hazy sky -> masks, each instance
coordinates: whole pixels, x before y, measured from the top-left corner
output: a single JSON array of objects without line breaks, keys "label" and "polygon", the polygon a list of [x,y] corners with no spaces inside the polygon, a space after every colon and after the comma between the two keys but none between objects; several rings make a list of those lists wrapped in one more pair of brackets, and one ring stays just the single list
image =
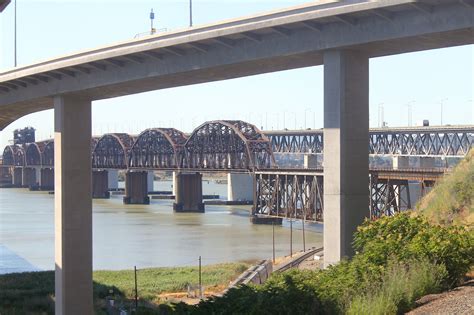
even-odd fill
[{"label": "hazy sky", "polygon": [[[266,129],[315,127],[320,129],[323,125],[323,67],[321,66],[170,89],[93,102],[93,134],[116,131],[136,133],[148,127],[165,127],[172,126],[188,132],[206,120],[217,119],[243,119]],[[152,7],[155,12],[155,27],[175,30],[188,26],[188,1],[114,1],[110,0],[82,1],[73,0],[50,1],[17,0],[18,32],[18,61],[21,66],[60,55],[133,38],[136,34],[149,31],[150,24],[149,13]],[[410,103],[413,124],[422,119],[429,119],[432,126],[440,123],[442,101],[443,103],[443,124],[474,124],[473,92],[474,88],[474,45],[371,59],[370,64],[370,126],[379,125],[378,114],[381,103],[384,109],[384,120],[391,126],[406,126],[408,122],[408,108]],[[303,3],[308,1],[280,1],[220,0],[211,1],[193,0],[193,15],[194,25],[198,25]],[[0,133],[1,149],[12,136],[13,129],[29,126],[37,128],[37,138],[44,139],[53,134],[53,112],[49,110],[27,116],[16,121]],[[13,66],[13,2],[0,16],[0,72]]]}]

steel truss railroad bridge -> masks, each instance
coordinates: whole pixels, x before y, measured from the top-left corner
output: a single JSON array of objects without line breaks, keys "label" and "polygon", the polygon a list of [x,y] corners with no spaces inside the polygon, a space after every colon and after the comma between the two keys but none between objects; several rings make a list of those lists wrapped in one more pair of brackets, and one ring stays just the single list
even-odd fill
[{"label": "steel truss railroad bridge", "polygon": [[[243,172],[254,172],[255,182],[253,215],[259,215],[297,218],[314,221],[322,221],[323,201],[323,169],[281,169],[275,164],[274,153],[282,154],[295,153],[307,154],[323,153],[323,130],[273,131],[262,132],[252,124],[236,120],[208,121],[201,125],[190,134],[186,134],[174,128],[148,128],[137,136],[120,133],[112,133],[91,139],[92,165],[94,169],[151,170],[182,170],[216,172],[222,171]],[[368,147],[370,154],[378,154],[430,156],[464,156],[473,146],[474,126],[445,127],[380,128],[371,130]],[[406,169],[402,170],[382,169],[370,169],[370,216],[390,215],[403,209],[411,208],[409,182],[418,181],[422,188],[432,185],[445,171],[437,169]],[[29,167],[54,168],[54,141],[42,141],[22,145],[10,145],[5,148],[3,154],[3,167]]]},{"label": "steel truss railroad bridge", "polygon": [[[276,167],[273,153],[323,153],[323,130],[271,131],[262,132],[254,125],[238,120],[207,121],[194,130],[190,135],[173,128],[148,128],[137,136],[121,133],[111,133],[92,138],[91,147],[93,169],[178,169],[251,171]],[[370,154],[434,156],[464,156],[474,144],[474,126],[457,126],[455,127],[423,127],[370,129],[368,148]],[[54,144],[52,139],[23,145],[8,145],[3,152],[3,166],[31,166],[54,167]]]}]

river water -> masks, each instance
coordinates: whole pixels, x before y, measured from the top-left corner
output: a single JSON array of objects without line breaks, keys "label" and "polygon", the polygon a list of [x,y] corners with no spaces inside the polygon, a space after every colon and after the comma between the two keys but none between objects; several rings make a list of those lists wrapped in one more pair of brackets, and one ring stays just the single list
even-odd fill
[{"label": "river water", "polygon": [[[252,225],[249,220],[250,206],[228,206],[206,205],[206,214],[178,214],[173,212],[171,200],[151,200],[151,205],[122,205],[122,196],[118,195],[106,200],[93,200],[93,259],[94,269],[131,269],[135,265],[139,268],[147,267],[196,265],[200,254],[204,264],[254,259],[265,259],[272,257],[272,225]],[[54,269],[54,196],[44,192],[31,192],[26,189],[10,189],[0,189],[0,274],[4,273]],[[284,222],[283,226],[275,226],[276,256],[289,255],[290,245],[290,231],[288,222]],[[305,224],[306,247],[322,246],[322,226],[315,224]],[[203,194],[219,194],[223,200],[227,198],[227,185],[210,182],[203,182]],[[301,222],[296,220],[293,224],[293,251],[303,249]],[[171,190],[171,181],[154,182],[154,190]]]}]

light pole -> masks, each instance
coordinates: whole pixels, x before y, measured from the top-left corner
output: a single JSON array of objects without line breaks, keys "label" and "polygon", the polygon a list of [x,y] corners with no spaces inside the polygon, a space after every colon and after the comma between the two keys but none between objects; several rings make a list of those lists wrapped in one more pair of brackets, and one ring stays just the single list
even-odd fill
[{"label": "light pole", "polygon": [[17,1],[15,0],[14,5],[14,67],[17,67]]},{"label": "light pole", "polygon": [[192,13],[192,0],[189,0],[189,26],[191,27],[193,26]]},{"label": "light pole", "polygon": [[385,103],[379,103],[378,108],[378,123],[379,127],[383,127],[384,123],[384,109],[383,104]]},{"label": "light pole", "polygon": [[154,28],[153,24],[155,16],[152,8],[150,14],[150,19],[151,25],[150,34],[152,35],[157,31]]},{"label": "light pole", "polygon": [[443,108],[444,102],[448,100],[448,98],[444,98],[439,101],[440,105],[440,124],[442,127],[443,123]]},{"label": "light pole", "polygon": [[307,120],[306,113],[309,111],[311,114],[311,110],[309,108],[305,108],[304,115],[304,127],[306,130],[307,126]]},{"label": "light pole", "polygon": [[411,101],[406,104],[408,112],[407,111],[408,126],[411,126],[412,124],[412,105],[415,101],[413,100]]}]

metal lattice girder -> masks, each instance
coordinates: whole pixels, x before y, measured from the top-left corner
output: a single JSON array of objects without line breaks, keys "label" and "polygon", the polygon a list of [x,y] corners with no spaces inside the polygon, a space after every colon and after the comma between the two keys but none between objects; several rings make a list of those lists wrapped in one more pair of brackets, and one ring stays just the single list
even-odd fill
[{"label": "metal lattice girder", "polygon": [[93,138],[91,146],[94,146],[92,152],[92,168],[125,169],[128,167],[128,162],[129,152],[134,140],[134,139],[127,134],[123,133],[113,133],[111,134],[106,134],[97,140]]},{"label": "metal lattice girder", "polygon": [[40,146],[36,143],[30,143],[25,145],[25,165],[28,166],[40,166],[41,164],[41,153]]},{"label": "metal lattice girder", "polygon": [[184,147],[184,155],[182,163],[184,168],[212,169],[245,169],[245,170],[271,167],[275,164],[270,142],[268,138],[255,126],[239,120],[223,120],[219,121],[210,121],[203,124],[194,130],[187,141]]},{"label": "metal lattice girder", "polygon": [[[420,127],[398,128],[383,128],[371,129],[369,133],[369,154],[376,154],[426,155],[457,156],[463,156],[473,147],[474,141],[474,126],[461,126],[457,127]],[[278,153],[323,153],[323,129],[320,130],[277,131],[269,131],[264,133],[270,138],[273,152]]]},{"label": "metal lattice girder", "polygon": [[183,147],[187,139],[186,135],[182,132],[173,128],[155,128],[145,130],[138,136],[133,145],[130,152],[129,166],[135,168],[167,169],[180,167],[183,153]]},{"label": "metal lattice girder", "polygon": [[370,198],[369,202],[370,212],[370,217],[373,219],[383,216],[390,216],[394,214],[411,208],[409,184],[407,180],[388,179],[381,179],[376,175],[370,174]]},{"label": "metal lattice girder", "polygon": [[14,166],[24,166],[25,164],[25,152],[23,147],[18,145],[9,145],[4,148],[2,160],[3,160],[3,165]]},{"label": "metal lattice girder", "polygon": [[255,185],[256,189],[252,214],[255,215],[264,215],[282,217],[303,219],[311,221],[322,221],[323,205],[323,177],[320,175],[291,175],[269,174],[255,174]]},{"label": "metal lattice girder", "polygon": [[41,157],[43,167],[44,166],[53,167],[54,165],[54,142],[55,141],[51,140],[44,143],[43,148],[41,152]]}]

